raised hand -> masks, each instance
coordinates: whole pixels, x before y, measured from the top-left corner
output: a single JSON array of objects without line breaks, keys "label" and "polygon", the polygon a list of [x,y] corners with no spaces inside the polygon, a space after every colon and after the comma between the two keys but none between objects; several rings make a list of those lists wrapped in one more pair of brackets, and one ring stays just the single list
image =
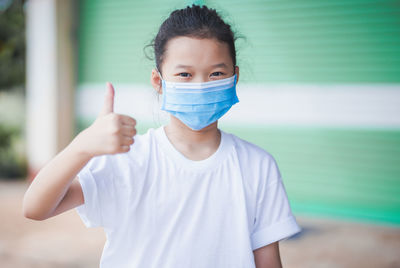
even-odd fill
[{"label": "raised hand", "polygon": [[115,91],[111,83],[107,83],[107,90],[102,109],[99,115],[92,125],[80,133],[77,141],[81,147],[81,149],[91,157],[106,154],[113,154],[127,152],[130,150],[130,145],[134,143],[134,135],[136,135],[136,120],[126,115],[118,114],[114,113],[114,99]]}]

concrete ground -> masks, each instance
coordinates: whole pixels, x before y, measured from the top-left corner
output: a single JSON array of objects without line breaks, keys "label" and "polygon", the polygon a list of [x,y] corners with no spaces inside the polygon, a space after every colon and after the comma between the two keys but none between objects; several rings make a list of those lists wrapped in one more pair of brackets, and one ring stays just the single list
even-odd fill
[{"label": "concrete ground", "polygon": [[[13,182],[0,180],[0,268],[48,268],[52,267],[69,268],[98,267],[98,265],[105,240],[102,228],[86,228],[75,211],[75,209],[42,222],[25,219],[22,215],[22,200],[29,183],[23,181]],[[306,216],[297,216],[298,222],[303,229],[302,233],[290,239],[280,243],[280,249],[283,266],[287,268],[310,267],[326,268],[349,267],[377,268],[392,267],[400,267],[400,226],[389,226],[305,217]]]}]

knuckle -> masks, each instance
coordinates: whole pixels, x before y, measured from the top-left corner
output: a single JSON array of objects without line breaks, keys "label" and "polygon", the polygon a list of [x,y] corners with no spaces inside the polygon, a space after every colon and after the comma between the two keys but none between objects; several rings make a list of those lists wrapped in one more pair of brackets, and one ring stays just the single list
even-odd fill
[{"label": "knuckle", "polygon": [[123,119],[124,116],[119,114],[116,115],[116,120],[118,123],[122,123]]},{"label": "knuckle", "polygon": [[123,116],[121,115],[115,115],[117,116],[115,120],[118,124],[121,124],[123,120]]},{"label": "knuckle", "polygon": [[137,133],[136,129],[132,129],[130,133],[132,136],[136,135],[136,131]]}]

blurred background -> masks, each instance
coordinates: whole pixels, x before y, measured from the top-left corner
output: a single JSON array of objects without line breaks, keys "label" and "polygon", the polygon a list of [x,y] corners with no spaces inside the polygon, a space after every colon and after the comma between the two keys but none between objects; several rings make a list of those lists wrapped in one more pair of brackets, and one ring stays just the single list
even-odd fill
[{"label": "blurred background", "polygon": [[71,211],[43,222],[35,222],[22,218],[22,198],[29,184],[40,168],[95,119],[102,106],[106,81],[112,82],[116,90],[115,112],[129,115],[137,119],[139,132],[144,133],[148,128],[162,126],[168,117],[159,110],[159,101],[149,82],[151,70],[155,65],[150,44],[160,25],[173,10],[193,3],[204,4],[216,9],[233,28],[238,38],[236,45],[241,78],[237,87],[239,102],[220,121],[220,128],[252,142],[269,151],[277,160],[294,213],[303,229],[302,233],[281,243],[282,260],[285,267],[400,267],[400,128],[400,1],[341,0],[335,1],[301,0],[297,1],[277,0],[256,1],[216,0],[199,1],[157,0],[138,1],[120,0],[109,1],[101,0],[0,0],[0,216],[0,267],[97,267],[105,239],[102,230],[85,228],[75,212]]}]

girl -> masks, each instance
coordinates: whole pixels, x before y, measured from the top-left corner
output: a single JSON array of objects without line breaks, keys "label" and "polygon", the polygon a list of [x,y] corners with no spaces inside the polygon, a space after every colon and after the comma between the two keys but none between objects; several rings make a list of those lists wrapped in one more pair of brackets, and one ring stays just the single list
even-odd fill
[{"label": "girl", "polygon": [[236,85],[239,79],[239,68],[236,64],[235,38],[230,28],[213,9],[194,5],[180,10],[176,10],[163,22],[153,43],[155,53],[156,65],[151,74],[151,84],[162,97],[162,109],[170,113],[170,123],[157,129],[150,129],[145,135],[136,135],[135,120],[130,116],[113,113],[114,90],[111,84],[107,84],[108,89],[102,111],[93,124],[77,135],[72,142],[40,171],[25,194],[23,208],[25,217],[37,220],[47,219],[75,207],[87,227],[103,227],[107,237],[100,264],[104,268],[108,267],[221,268],[281,267],[278,242],[300,231],[291,210],[276,161],[269,153],[259,147],[218,129],[218,120],[237,102]]}]

